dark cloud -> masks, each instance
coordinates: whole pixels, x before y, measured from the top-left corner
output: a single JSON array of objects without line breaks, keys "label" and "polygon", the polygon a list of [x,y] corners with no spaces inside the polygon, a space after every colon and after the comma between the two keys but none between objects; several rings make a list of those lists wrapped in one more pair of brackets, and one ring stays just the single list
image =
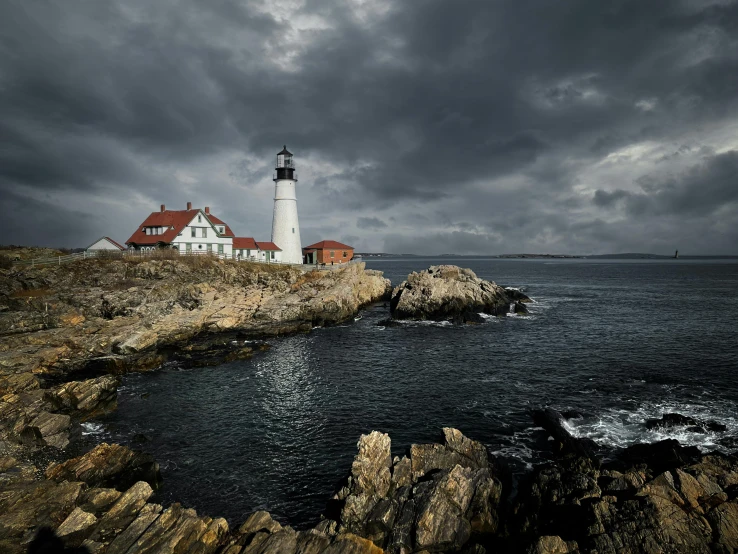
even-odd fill
[{"label": "dark cloud", "polygon": [[359,217],[357,221],[357,227],[361,229],[373,229],[375,230],[387,228],[387,224],[379,218],[373,217]]},{"label": "dark cloud", "polygon": [[698,252],[736,253],[730,218],[735,218],[735,131],[738,127],[738,2],[721,0],[621,0],[606,3],[574,0],[565,5],[533,0],[506,2],[424,0],[420,5],[372,1],[284,0],[268,2],[178,0],[167,5],[139,0],[70,1],[65,2],[8,0],[0,8],[0,243],[17,236],[17,205],[31,218],[51,206],[61,206],[47,222],[39,218],[19,236],[28,243],[83,245],[106,233],[122,241],[157,204],[181,205],[188,200],[210,206],[238,232],[268,238],[271,214],[272,163],[275,152],[286,142],[297,156],[301,223],[305,240],[350,237],[364,250],[485,253],[523,251],[595,252],[631,248],[666,248],[672,241],[688,242]]}]

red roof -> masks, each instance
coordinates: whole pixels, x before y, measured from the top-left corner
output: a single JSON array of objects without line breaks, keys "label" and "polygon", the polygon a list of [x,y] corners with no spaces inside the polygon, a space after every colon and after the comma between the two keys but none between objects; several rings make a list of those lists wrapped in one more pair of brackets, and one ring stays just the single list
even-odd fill
[{"label": "red roof", "polygon": [[281,251],[281,248],[280,248],[272,242],[256,242],[257,245],[260,250],[265,251]]},{"label": "red roof", "polygon": [[311,249],[338,249],[340,250],[345,249],[349,249],[353,250],[353,247],[341,243],[336,241],[328,240],[324,240],[306,247],[302,250]]},{"label": "red roof", "polygon": [[253,238],[249,237],[233,237],[233,249],[241,249],[256,250],[259,248],[257,244]]},{"label": "red roof", "polygon": [[224,222],[215,216],[211,214],[205,213],[206,217],[208,217],[211,222],[216,225],[225,225],[225,233],[223,233],[223,236],[230,237],[234,237],[234,234],[228,225]]},{"label": "red roof", "polygon": [[[205,216],[206,220],[216,225],[225,225],[226,231],[223,236],[233,236],[233,233],[227,225],[218,218],[210,214],[206,214],[199,209],[192,209],[190,210],[169,210],[152,212],[127,241],[126,244],[147,245],[155,245],[159,243],[169,243],[173,242],[189,223],[199,214]],[[165,227],[164,233],[159,235],[147,235],[143,229],[146,227]]]}]

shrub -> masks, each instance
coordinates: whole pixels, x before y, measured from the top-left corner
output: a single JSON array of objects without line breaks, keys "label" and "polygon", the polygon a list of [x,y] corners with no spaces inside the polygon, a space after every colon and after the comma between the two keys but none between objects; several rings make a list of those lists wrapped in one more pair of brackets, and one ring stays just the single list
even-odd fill
[{"label": "shrub", "polygon": [[10,257],[6,255],[0,255],[0,269],[10,269],[12,266],[12,261]]}]

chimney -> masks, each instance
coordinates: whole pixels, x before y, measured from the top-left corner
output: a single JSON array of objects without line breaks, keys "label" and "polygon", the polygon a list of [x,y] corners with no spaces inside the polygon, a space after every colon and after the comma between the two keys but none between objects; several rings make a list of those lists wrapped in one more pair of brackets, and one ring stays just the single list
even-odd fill
[{"label": "chimney", "polygon": [[191,210],[192,208],[192,204],[191,202],[187,202],[187,210]]},{"label": "chimney", "polygon": [[166,209],[164,204],[161,204],[160,210],[162,211],[160,212],[164,212],[165,210]]},{"label": "chimney", "polygon": [[208,215],[210,215],[210,208],[206,206],[204,209],[205,213]]}]

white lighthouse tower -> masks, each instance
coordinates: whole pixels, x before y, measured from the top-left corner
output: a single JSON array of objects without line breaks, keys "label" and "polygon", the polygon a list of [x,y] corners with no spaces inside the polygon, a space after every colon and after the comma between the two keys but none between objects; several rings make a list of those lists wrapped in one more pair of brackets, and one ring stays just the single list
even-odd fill
[{"label": "white lighthouse tower", "polygon": [[297,180],[294,175],[295,168],[292,154],[287,150],[285,145],[282,151],[277,154],[274,206],[271,240],[282,250],[282,261],[287,263],[301,264],[303,260],[298,217],[295,185]]}]

